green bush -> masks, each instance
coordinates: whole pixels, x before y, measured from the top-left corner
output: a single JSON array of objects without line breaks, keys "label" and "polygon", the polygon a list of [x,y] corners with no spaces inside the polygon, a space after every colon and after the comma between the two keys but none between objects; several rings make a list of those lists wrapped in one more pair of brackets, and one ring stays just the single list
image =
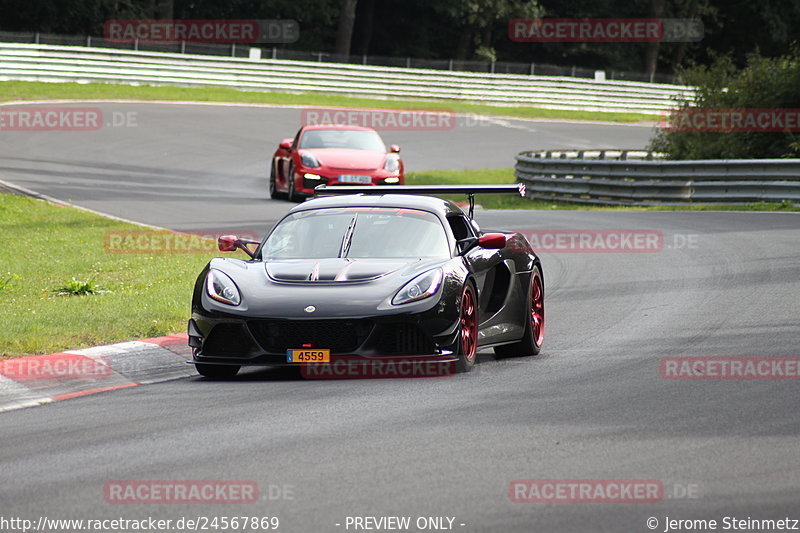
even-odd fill
[{"label": "green bush", "polygon": [[[737,70],[729,57],[718,58],[710,67],[700,66],[682,71],[682,77],[687,84],[697,87],[697,96],[694,102],[681,101],[677,115],[671,115],[672,120],[691,109],[693,104],[696,109],[722,110],[737,109],[800,109],[800,59],[796,55],[777,58],[767,58],[752,54],[745,69]],[[739,159],[800,157],[800,134],[786,130],[778,132],[734,131],[689,131],[679,128],[662,128],[651,141],[650,149],[665,153],[668,159],[678,160],[695,159]]]}]

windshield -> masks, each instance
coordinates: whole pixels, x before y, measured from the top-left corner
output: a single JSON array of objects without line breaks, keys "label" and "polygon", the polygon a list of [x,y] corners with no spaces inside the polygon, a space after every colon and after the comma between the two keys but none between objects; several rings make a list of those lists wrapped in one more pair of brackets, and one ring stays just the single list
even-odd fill
[{"label": "windshield", "polygon": [[373,131],[349,130],[309,130],[302,135],[299,148],[304,149],[342,148],[386,152],[386,147],[377,133]]},{"label": "windshield", "polygon": [[355,258],[388,258],[427,257],[446,258],[451,256],[444,227],[436,216],[424,211],[396,208],[366,208],[335,208],[304,211],[293,214],[284,219],[269,236],[262,249],[263,260],[346,257]]}]

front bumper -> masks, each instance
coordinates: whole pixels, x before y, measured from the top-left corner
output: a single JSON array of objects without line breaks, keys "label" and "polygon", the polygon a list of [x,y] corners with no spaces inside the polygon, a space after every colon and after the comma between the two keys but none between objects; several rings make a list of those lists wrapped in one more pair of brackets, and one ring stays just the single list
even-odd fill
[{"label": "front bumper", "polygon": [[324,185],[401,185],[405,182],[402,174],[392,173],[384,171],[379,171],[376,173],[363,174],[356,171],[349,174],[364,176],[370,179],[370,183],[360,183],[341,181],[340,177],[346,174],[347,171],[320,171],[317,169],[309,169],[302,172],[298,172],[302,177],[299,181],[300,185],[297,189],[298,192],[305,194],[313,194],[316,186]]},{"label": "front bumper", "polygon": [[286,362],[286,350],[308,347],[331,350],[331,361],[350,360],[354,358],[439,361],[446,362],[455,360],[452,350],[457,338],[457,319],[447,320],[432,310],[417,314],[393,315],[365,318],[304,319],[215,317],[195,314],[189,322],[189,344],[193,349],[195,363],[244,365],[297,366]]}]

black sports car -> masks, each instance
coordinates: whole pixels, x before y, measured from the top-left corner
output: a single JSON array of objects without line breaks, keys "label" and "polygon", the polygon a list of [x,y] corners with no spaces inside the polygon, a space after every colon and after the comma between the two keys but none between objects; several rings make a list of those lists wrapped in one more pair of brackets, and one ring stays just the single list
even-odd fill
[{"label": "black sports car", "polygon": [[312,365],[335,362],[339,357],[372,360],[405,358],[450,364],[458,371],[469,371],[475,363],[477,349],[492,347],[498,355],[534,355],[540,352],[544,333],[544,287],[540,260],[520,233],[484,233],[455,203],[440,198],[410,194],[468,193],[517,191],[516,186],[404,187],[401,195],[396,187],[362,187],[338,186],[316,191],[333,196],[315,198],[293,208],[260,243],[227,236],[219,238],[220,251],[245,250],[252,259],[214,258],[203,270],[196,281],[188,333],[197,372],[211,378],[233,377],[243,365]]}]

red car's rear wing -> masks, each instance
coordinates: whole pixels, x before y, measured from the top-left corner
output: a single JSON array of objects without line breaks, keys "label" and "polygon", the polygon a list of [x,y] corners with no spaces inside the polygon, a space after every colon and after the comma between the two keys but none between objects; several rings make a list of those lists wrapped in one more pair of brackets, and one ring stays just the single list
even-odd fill
[{"label": "red car's rear wing", "polygon": [[332,186],[320,185],[315,188],[315,196],[322,196],[352,194],[401,194],[424,195],[447,194],[518,194],[523,195],[525,186],[521,184],[501,184],[497,185],[374,185],[336,185]]},{"label": "red car's rear wing", "polygon": [[390,194],[429,195],[448,194],[467,194],[470,204],[469,217],[473,217],[475,194],[514,194],[525,195],[525,184],[519,184],[500,185],[379,185],[375,186],[343,185],[332,186],[320,185],[315,188],[315,197],[323,196],[357,194],[369,194],[373,195]]}]

